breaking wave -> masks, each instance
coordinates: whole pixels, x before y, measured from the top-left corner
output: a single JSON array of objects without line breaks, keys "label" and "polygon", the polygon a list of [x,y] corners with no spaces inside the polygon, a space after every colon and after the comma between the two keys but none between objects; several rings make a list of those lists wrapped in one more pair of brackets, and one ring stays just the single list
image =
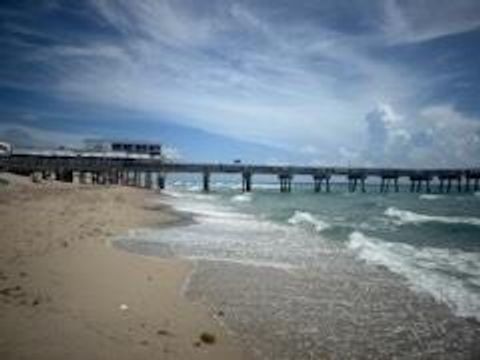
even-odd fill
[{"label": "breaking wave", "polygon": [[431,248],[427,247],[419,248],[403,243],[393,243],[369,237],[360,232],[356,231],[350,234],[348,246],[358,257],[369,263],[385,266],[395,273],[405,276],[414,289],[428,292],[438,301],[446,303],[457,315],[475,317],[480,321],[480,294],[473,289],[480,287],[480,254],[467,252],[459,250]]},{"label": "breaking wave", "polygon": [[397,223],[402,224],[417,224],[422,223],[435,222],[449,224],[466,224],[480,226],[480,218],[472,217],[445,216],[437,216],[421,214],[410,211],[405,210],[401,210],[394,207],[388,207],[384,214],[389,217],[394,218]]},{"label": "breaking wave", "polygon": [[320,232],[330,227],[330,224],[317,218],[310,213],[296,210],[294,214],[286,221],[292,225],[302,225],[313,226],[316,231]]}]

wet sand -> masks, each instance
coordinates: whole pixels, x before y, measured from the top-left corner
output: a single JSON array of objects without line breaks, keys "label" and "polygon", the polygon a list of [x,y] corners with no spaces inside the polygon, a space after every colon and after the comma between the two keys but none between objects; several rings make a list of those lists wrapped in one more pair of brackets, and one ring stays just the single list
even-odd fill
[{"label": "wet sand", "polygon": [[[133,188],[81,186],[54,182],[32,184],[29,179],[6,174],[0,174],[9,184],[0,186],[0,359],[234,359],[244,359],[245,352],[216,320],[210,316],[205,306],[187,301],[182,295],[182,286],[191,270],[191,264],[177,259],[162,259],[132,254],[111,246],[110,239],[133,228],[159,226],[178,221],[178,216],[167,207],[148,207],[149,192]],[[211,338],[200,339],[202,333],[214,334],[214,344],[206,344]]]},{"label": "wet sand", "polygon": [[[199,199],[206,195],[192,194],[192,200],[185,200],[187,195],[163,199],[175,208],[184,211],[197,210],[191,223],[186,226],[165,228],[159,231],[147,229],[118,240],[122,247],[130,251],[167,257],[180,256],[195,260],[195,270],[191,275],[186,294],[189,299],[209,305],[215,313],[222,313],[222,319],[252,353],[254,358],[259,360],[322,359],[422,359],[467,360],[480,359],[480,325],[476,319],[456,316],[454,309],[422,289],[414,286],[405,278],[390,271],[387,267],[366,262],[344,245],[332,243],[306,228],[283,227],[264,223],[254,218],[245,218],[243,213],[223,212],[221,206],[213,207],[210,200],[203,202]],[[316,247],[309,245],[310,240],[317,242]],[[305,254],[304,249],[312,249],[311,254]],[[284,248],[291,250],[288,257]]]},{"label": "wet sand", "polygon": [[420,294],[409,289],[402,278],[383,269],[367,267],[353,259],[338,260],[328,264],[325,257],[324,268],[288,270],[276,268],[247,266],[229,262],[199,261],[190,281],[187,297],[193,300],[211,304],[225,313],[224,320],[228,326],[254,354],[254,358],[260,360],[318,359],[402,359],[469,360],[480,359],[480,325],[473,319],[462,318],[454,315],[445,304],[435,302],[427,293]]}]

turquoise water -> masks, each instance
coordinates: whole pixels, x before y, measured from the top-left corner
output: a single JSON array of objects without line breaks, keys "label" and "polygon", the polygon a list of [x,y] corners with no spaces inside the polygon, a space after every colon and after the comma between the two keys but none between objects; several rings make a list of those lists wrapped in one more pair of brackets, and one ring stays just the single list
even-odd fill
[{"label": "turquoise water", "polygon": [[252,193],[240,194],[237,183],[222,182],[214,183],[212,194],[202,194],[197,183],[177,181],[172,183],[161,201],[192,215],[196,223],[166,229],[137,232],[124,240],[124,245],[157,255],[167,248],[167,253],[196,260],[196,270],[192,276],[187,293],[191,298],[207,301],[226,313],[225,322],[249,343],[261,359],[304,358],[327,355],[335,358],[429,358],[470,358],[479,351],[476,340],[480,337],[478,324],[474,319],[480,320],[480,197],[475,194],[422,194],[406,192],[379,194],[377,187],[369,187],[367,193],[348,193],[343,186],[337,185],[332,193],[315,193],[309,188],[296,188],[291,194],[279,193],[275,184],[259,184]]}]

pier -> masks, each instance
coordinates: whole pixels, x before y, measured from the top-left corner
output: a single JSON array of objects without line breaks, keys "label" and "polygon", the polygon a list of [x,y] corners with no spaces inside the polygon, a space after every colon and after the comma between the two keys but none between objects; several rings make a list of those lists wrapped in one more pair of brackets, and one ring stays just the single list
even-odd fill
[{"label": "pier", "polygon": [[193,163],[169,162],[156,158],[111,157],[97,154],[79,153],[74,155],[64,154],[40,154],[23,152],[0,157],[0,170],[31,176],[32,180],[53,179],[69,182],[99,184],[111,184],[161,189],[165,187],[167,175],[174,173],[201,174],[203,189],[206,193],[211,190],[211,174],[238,174],[241,179],[241,190],[248,193],[254,189],[254,179],[256,175],[272,175],[278,178],[280,191],[286,193],[291,192],[295,176],[309,176],[315,193],[330,192],[332,178],[345,178],[347,185],[347,190],[351,192],[366,192],[366,180],[375,177],[380,193],[399,192],[399,182],[410,184],[410,192],[468,192],[480,190],[480,168],[455,169],[363,168],[341,167],[289,166],[209,163]]}]

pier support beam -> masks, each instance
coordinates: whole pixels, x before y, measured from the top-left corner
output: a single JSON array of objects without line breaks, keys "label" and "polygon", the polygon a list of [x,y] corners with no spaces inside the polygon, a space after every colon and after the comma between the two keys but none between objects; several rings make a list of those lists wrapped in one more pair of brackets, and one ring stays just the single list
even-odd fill
[{"label": "pier support beam", "polygon": [[321,177],[314,176],[314,190],[316,193],[321,192],[322,188],[322,184],[323,178]]},{"label": "pier support beam", "polygon": [[138,186],[138,172],[136,170],[132,172],[133,177],[132,175],[131,185],[135,187]]},{"label": "pier support beam", "polygon": [[349,174],[348,177],[348,188],[349,192],[355,192],[357,188],[358,183],[360,180],[361,189],[362,193],[366,191],[365,185],[365,181],[366,177],[364,174]]},{"label": "pier support beam", "polygon": [[119,185],[123,185],[125,184],[125,180],[124,171],[122,170],[117,170],[116,173],[116,184]]},{"label": "pier support beam", "polygon": [[145,172],[141,171],[142,172],[138,172],[138,179],[137,186],[144,189],[146,180],[145,182],[146,177]]},{"label": "pier support beam", "polygon": [[90,172],[81,172],[81,175],[80,180],[82,184],[92,184],[92,173]]},{"label": "pier support beam", "polygon": [[246,172],[242,173],[242,192],[251,192],[252,187],[251,184],[252,174],[249,172]]},{"label": "pier support beam", "polygon": [[56,178],[58,181],[67,182],[72,182],[72,171],[70,171],[63,169],[58,169],[56,172]]},{"label": "pier support beam", "polygon": [[131,171],[130,174],[130,181],[129,185],[132,186],[136,186],[137,182],[137,172],[135,171]]},{"label": "pier support beam", "polygon": [[33,172],[30,174],[32,182],[37,183],[41,182],[43,176],[41,172],[35,171],[37,172]]},{"label": "pier support beam", "polygon": [[419,192],[421,191],[423,187],[423,183],[425,183],[425,188],[427,192],[431,192],[431,188],[430,183],[432,178],[431,175],[427,174],[417,174],[410,176],[411,185],[410,188],[410,192]]},{"label": "pier support beam", "polygon": [[290,174],[281,174],[279,175],[280,187],[280,191],[283,192],[291,192],[292,175]]},{"label": "pier support beam", "polygon": [[122,181],[121,178],[122,172],[119,170],[115,170],[114,173],[114,177],[115,181],[114,184],[119,185],[123,184],[120,182]]},{"label": "pier support beam", "polygon": [[118,171],[115,169],[113,169],[109,171],[108,176],[108,182],[111,186],[111,184],[115,185],[118,184]]},{"label": "pier support beam", "polygon": [[149,171],[145,173],[145,187],[149,189],[151,189],[153,184],[152,177],[152,173]]},{"label": "pier support beam", "polygon": [[120,174],[120,181],[121,185],[126,186],[128,185],[128,171],[124,170],[122,170]]},{"label": "pier support beam", "polygon": [[329,180],[330,176],[326,174],[315,174],[314,176],[313,174],[314,186],[314,191],[317,193],[322,191],[322,185],[324,181],[326,186],[325,188],[328,193],[329,189]]},{"label": "pier support beam", "polygon": [[100,185],[104,185],[105,184],[105,180],[104,173],[102,172],[96,172],[96,183]]},{"label": "pier support beam", "polygon": [[203,174],[203,191],[205,192],[209,192],[210,190],[210,173],[207,171],[206,170]]},{"label": "pier support beam", "polygon": [[392,180],[394,181],[395,189],[396,192],[398,192],[398,178],[386,177],[382,176],[380,187],[380,192],[383,193],[388,193],[390,190],[390,185]]},{"label": "pier support beam", "polygon": [[165,189],[165,176],[163,174],[157,173],[157,186],[159,190],[161,190]]},{"label": "pier support beam", "polygon": [[348,180],[348,191],[350,192],[354,192],[356,188],[357,183],[357,179],[355,178],[351,178],[349,175]]},{"label": "pier support beam", "polygon": [[417,193],[421,191],[422,187],[422,181],[423,180],[419,179],[417,181],[416,191]]}]

